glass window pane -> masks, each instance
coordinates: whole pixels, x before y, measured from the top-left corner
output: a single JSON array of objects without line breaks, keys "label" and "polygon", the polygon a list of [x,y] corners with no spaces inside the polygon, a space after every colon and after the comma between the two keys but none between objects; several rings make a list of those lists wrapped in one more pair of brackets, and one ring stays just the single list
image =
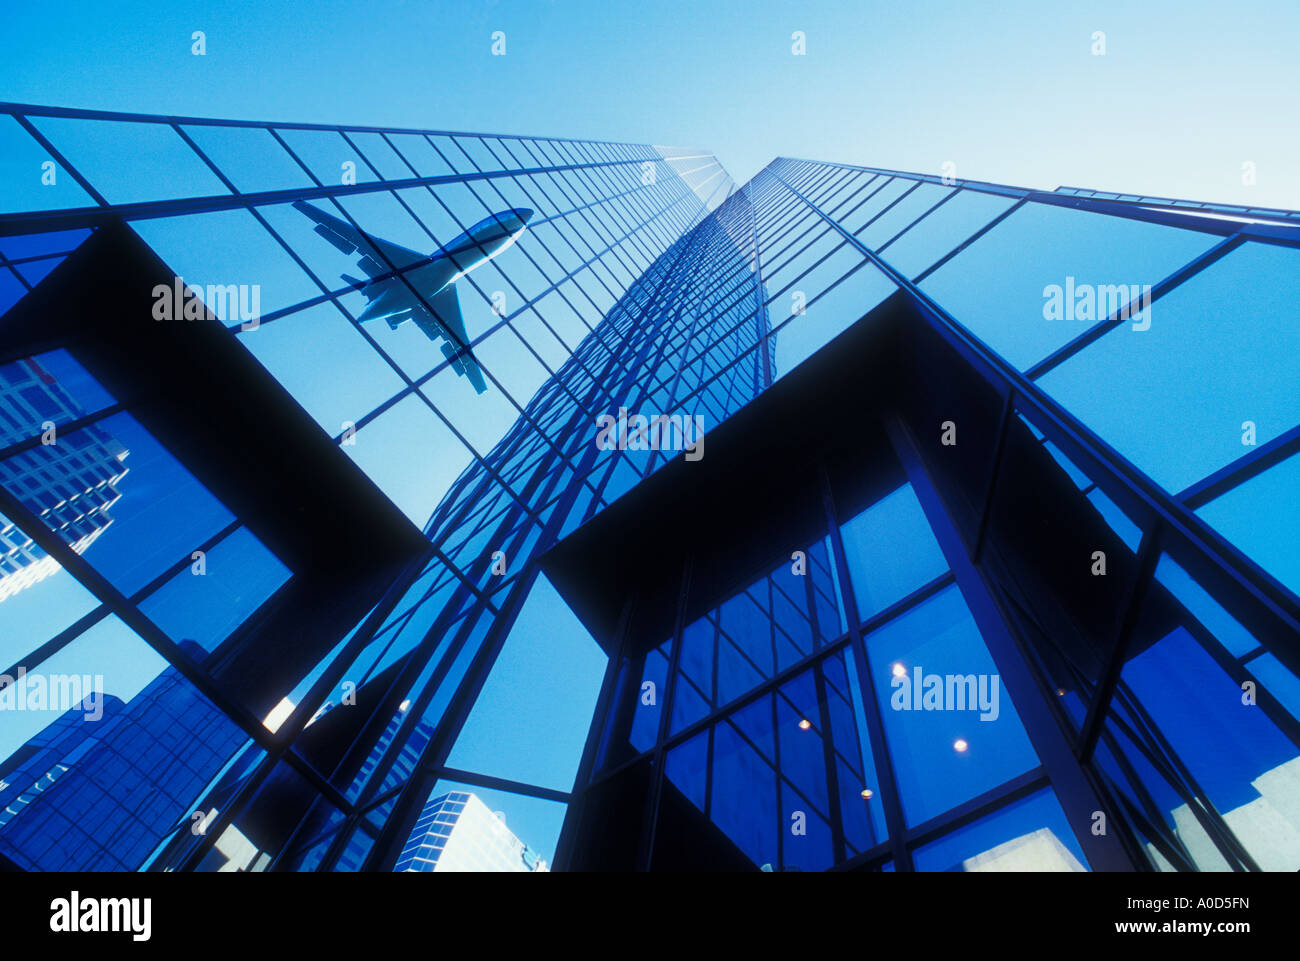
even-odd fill
[{"label": "glass window pane", "polygon": [[1020,370],[1027,369],[1096,323],[1095,292],[1092,311],[1078,310],[1072,319],[1047,319],[1045,289],[1051,285],[1080,291],[1116,285],[1155,285],[1219,241],[1218,237],[1121,218],[1029,202],[925,279],[920,288],[987,344]]},{"label": "glass window pane", "polygon": [[1087,870],[1085,858],[1053,792],[1046,789],[1009,805],[936,841],[920,847],[913,854],[915,869],[923,871],[1008,872],[1081,872]]},{"label": "glass window pane", "polygon": [[869,618],[945,572],[948,566],[910,484],[905,484],[846,523],[841,528],[851,581],[861,618]]},{"label": "glass window pane", "polygon": [[938,815],[1033,768],[1038,761],[993,662],[956,586],[951,586],[866,636],[865,641],[907,822],[915,825]]},{"label": "glass window pane", "polygon": [[605,669],[606,656],[544,576],[539,575],[448,759],[449,766],[561,790],[571,789]]},{"label": "glass window pane", "polygon": [[1295,495],[1300,488],[1300,455],[1294,455],[1198,509],[1199,515],[1294,593],[1300,595],[1300,503]]},{"label": "glass window pane", "polygon": [[229,191],[205,164],[169,125],[161,123],[40,117],[32,119],[34,124],[109,203],[118,204],[188,197],[229,195]]},{"label": "glass window pane", "polygon": [[1039,379],[1039,383],[1068,409],[1171,493],[1176,493],[1250,451],[1245,439],[1249,421],[1253,442],[1263,444],[1300,423],[1300,390],[1296,389],[1295,372],[1300,361],[1300,324],[1291,321],[1300,292],[1300,249],[1250,243],[1213,264],[1150,305],[1150,316],[1141,322],[1124,323]]}]

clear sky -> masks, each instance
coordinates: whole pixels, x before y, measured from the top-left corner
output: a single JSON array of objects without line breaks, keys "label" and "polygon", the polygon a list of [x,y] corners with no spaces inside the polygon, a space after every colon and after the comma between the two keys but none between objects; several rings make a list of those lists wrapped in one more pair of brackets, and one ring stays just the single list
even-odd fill
[{"label": "clear sky", "polygon": [[[1300,4],[1287,0],[1240,4],[1103,0],[1086,4],[913,2],[718,0],[489,0],[451,3],[426,0],[252,0],[92,3],[71,1],[59,4],[21,4],[8,11],[0,43],[0,98],[69,106],[239,118],[395,125],[497,133],[523,133],[702,147],[713,151],[741,184],[776,154],[936,173],[951,160],[957,176],[1049,188],[1062,184],[1245,204],[1299,207]],[[191,55],[191,33],[206,33],[206,56]],[[492,32],[506,33],[506,56],[492,56]],[[1105,32],[1105,56],[1092,55],[1095,31]],[[792,54],[793,32],[805,34],[806,54]],[[1255,164],[1256,184],[1242,184],[1242,164]]]}]

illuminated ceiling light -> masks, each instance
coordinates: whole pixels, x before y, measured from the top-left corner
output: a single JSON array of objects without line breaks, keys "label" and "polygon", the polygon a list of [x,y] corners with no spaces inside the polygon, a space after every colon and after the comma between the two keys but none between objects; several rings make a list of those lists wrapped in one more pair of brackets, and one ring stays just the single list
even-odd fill
[{"label": "illuminated ceiling light", "polygon": [[865,787],[860,793],[861,797],[865,800],[870,800],[873,796],[873,791]]},{"label": "illuminated ceiling light", "polygon": [[959,753],[965,753],[968,749],[968,743],[965,739],[959,738],[953,744],[954,750]]},{"label": "illuminated ceiling light", "polygon": [[903,677],[906,673],[906,668],[899,662],[895,662],[892,667],[892,674],[896,677]]},{"label": "illuminated ceiling light", "polygon": [[812,726],[811,721],[806,718],[802,718],[798,723],[798,727],[802,730],[809,730]]},{"label": "illuminated ceiling light", "polygon": [[1065,688],[1062,687],[1057,689],[1056,693],[1060,696],[1065,696],[1066,692]]}]

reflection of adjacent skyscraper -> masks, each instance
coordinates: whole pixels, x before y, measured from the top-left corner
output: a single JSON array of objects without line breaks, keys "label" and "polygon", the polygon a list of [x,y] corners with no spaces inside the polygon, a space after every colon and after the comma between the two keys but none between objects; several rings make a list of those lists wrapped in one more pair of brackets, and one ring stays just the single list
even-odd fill
[{"label": "reflection of adjacent skyscraper", "polygon": [[433,798],[427,803],[394,869],[399,872],[459,871],[464,872],[535,872],[548,870],[546,862],[507,828],[503,820],[490,810],[474,793],[450,792]]},{"label": "reflection of adjacent skyscraper", "polygon": [[[109,510],[120,496],[116,487],[126,475],[127,448],[97,425],[57,435],[55,443],[43,444],[0,461],[0,484],[15,494],[78,553],[84,552],[113,522]],[[0,367],[0,450],[43,433],[47,424],[75,421],[85,412],[48,371],[30,358]],[[0,601],[57,572],[60,566],[8,519],[0,516]]]},{"label": "reflection of adjacent skyscraper", "polygon": [[[194,688],[175,667],[168,667],[126,703],[105,695],[103,718],[90,722],[81,707],[65,712],[0,764],[0,852],[26,870],[136,870],[209,781],[246,740],[242,731]],[[204,653],[191,641],[180,645],[190,657]]]}]

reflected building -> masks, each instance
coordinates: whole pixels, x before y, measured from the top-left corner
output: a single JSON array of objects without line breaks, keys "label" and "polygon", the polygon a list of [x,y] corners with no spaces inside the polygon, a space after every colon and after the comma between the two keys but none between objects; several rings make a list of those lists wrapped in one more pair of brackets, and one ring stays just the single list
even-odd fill
[{"label": "reflected building", "polygon": [[[80,554],[13,478],[34,444],[31,430],[0,448],[0,512],[84,586],[98,607],[31,620],[28,669],[76,645],[92,621],[118,618],[237,730],[210,779],[178,779],[167,817],[211,811],[211,830],[195,834],[179,819],[151,849],[113,863],[159,870],[388,870],[443,861],[432,839],[497,831],[472,795],[564,811],[556,838],[527,838],[561,870],[1294,870],[1300,866],[1300,812],[1289,800],[1300,746],[1300,506],[1300,396],[1294,391],[1295,339],[1300,213],[1069,188],[1045,191],[874,168],[778,158],[739,188],[707,152],[553,138],[114,115],[10,105],[0,147],[68,164],[57,195],[10,198],[0,232],[0,364],[63,350],[111,395],[79,417],[130,439],[136,477],[150,469],[150,507]],[[213,301],[195,321],[154,322],[149,292],[184,279],[205,291],[257,284],[263,313],[254,324]],[[508,210],[512,241],[449,284],[420,280],[430,259]],[[579,634],[599,650],[602,680],[581,682],[559,653]],[[126,181],[104,158],[147,135],[157,146]],[[389,291],[424,317],[449,319],[450,297],[456,324],[379,323]],[[9,861],[30,868],[59,860],[4,829]],[[479,854],[528,869],[527,849],[499,832]],[[92,324],[76,310],[75,289],[104,291],[105,317]],[[177,744],[156,762],[147,745],[122,746],[133,771],[198,748]],[[187,658],[179,644],[219,621]],[[334,185],[349,162],[358,182]],[[101,846],[112,828],[85,827]]]},{"label": "reflected building", "polygon": [[[67,541],[72,550],[81,554],[112,524],[111,508],[121,496],[117,488],[127,474],[125,447],[101,428],[94,426],[59,437],[54,426],[76,420],[84,413],[75,400],[34,357],[0,367],[0,445],[8,448],[38,434],[49,440],[39,448],[12,456],[0,464],[0,481]],[[0,515],[0,601],[59,571],[60,565],[6,518]]]},{"label": "reflected building", "polygon": [[190,687],[175,668],[169,667],[127,702],[104,693],[102,716],[88,710],[89,702],[67,711],[0,764],[0,853],[22,869],[49,871],[127,871],[138,867],[185,814],[193,796],[219,771],[246,739],[229,719]]},{"label": "reflected building", "polygon": [[503,873],[548,871],[546,862],[508,829],[501,815],[490,810],[476,794],[463,792],[450,792],[431,799],[424,808],[394,870],[398,872],[484,872]]}]

